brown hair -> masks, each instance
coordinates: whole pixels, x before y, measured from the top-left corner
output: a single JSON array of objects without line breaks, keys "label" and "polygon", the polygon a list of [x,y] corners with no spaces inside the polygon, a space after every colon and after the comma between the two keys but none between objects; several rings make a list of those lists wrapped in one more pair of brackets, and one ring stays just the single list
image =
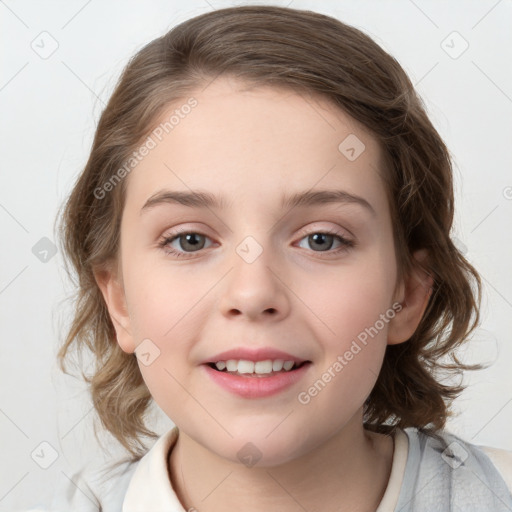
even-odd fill
[{"label": "brown hair", "polygon": [[[62,370],[71,347],[90,350],[96,359],[94,373],[84,377],[90,385],[93,401],[101,422],[135,458],[146,450],[140,436],[154,435],[145,425],[145,414],[152,398],[141,376],[135,356],[124,353],[117,344],[114,328],[92,271],[118,261],[120,219],[123,211],[126,179],[102,198],[97,192],[117,172],[150,131],[168,103],[182,99],[222,75],[229,75],[248,84],[283,87],[302,93],[319,96],[330,101],[371,130],[384,150],[388,167],[383,171],[393,222],[399,277],[412,270],[412,252],[423,247],[429,253],[425,270],[434,277],[433,291],[428,307],[414,335],[407,342],[387,347],[383,365],[375,386],[364,406],[365,427],[378,431],[415,426],[433,435],[446,424],[450,403],[465,387],[443,385],[436,376],[438,370],[460,374],[462,370],[481,368],[462,364],[453,353],[478,324],[481,287],[479,275],[450,240],[454,208],[451,159],[447,148],[425,113],[424,106],[400,64],[364,33],[333,18],[309,11],[267,6],[247,6],[222,9],[187,20],[145,46],[129,62],[100,118],[89,159],[64,207],[60,226],[64,251],[78,278],[75,315],[59,355]],[[447,355],[453,356],[450,363],[440,361]]]}]

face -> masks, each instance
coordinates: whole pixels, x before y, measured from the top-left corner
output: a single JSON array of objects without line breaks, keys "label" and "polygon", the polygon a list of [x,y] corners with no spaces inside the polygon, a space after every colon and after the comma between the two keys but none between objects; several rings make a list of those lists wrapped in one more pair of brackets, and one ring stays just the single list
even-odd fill
[{"label": "face", "polygon": [[[121,227],[121,273],[115,322],[120,345],[127,353],[136,351],[142,375],[155,401],[187,437],[225,459],[239,461],[238,451],[250,441],[262,452],[261,464],[274,465],[304,455],[356,420],[362,429],[361,408],[375,384],[398,309],[393,309],[397,271],[390,213],[382,178],[383,162],[379,143],[360,124],[326,101],[275,88],[243,89],[239,82],[220,77],[204,90],[192,95],[198,102],[149,153],[129,175]],[[251,361],[293,360],[300,368],[259,376],[221,372],[206,364],[228,359]],[[216,202],[176,200],[176,194],[206,193]],[[181,104],[173,104],[157,124],[168,119]],[[259,363],[255,371],[269,371],[268,363]],[[241,362],[240,371],[251,366]]]}]

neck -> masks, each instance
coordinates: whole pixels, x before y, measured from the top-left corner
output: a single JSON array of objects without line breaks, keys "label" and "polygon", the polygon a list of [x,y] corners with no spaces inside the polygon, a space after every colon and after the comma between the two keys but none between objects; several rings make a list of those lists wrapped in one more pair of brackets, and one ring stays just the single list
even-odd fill
[{"label": "neck", "polygon": [[306,510],[341,511],[347,510],[352,512],[374,510],[378,507],[386,488],[391,469],[393,454],[393,442],[391,437],[363,430],[362,421],[357,423],[353,421],[315,450],[278,466],[266,467],[248,467],[220,457],[181,432],[169,458],[169,468],[172,485],[185,510],[195,510],[203,512],[215,512],[238,508],[248,512],[257,511],[302,512]]}]

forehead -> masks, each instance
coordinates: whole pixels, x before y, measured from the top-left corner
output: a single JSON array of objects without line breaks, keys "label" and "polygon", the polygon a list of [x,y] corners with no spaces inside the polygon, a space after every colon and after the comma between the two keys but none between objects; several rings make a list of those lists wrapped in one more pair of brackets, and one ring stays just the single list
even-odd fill
[{"label": "forehead", "polygon": [[285,193],[314,188],[342,187],[349,192],[363,194],[378,206],[384,199],[383,182],[380,175],[384,172],[381,147],[375,138],[365,127],[338,108],[329,99],[297,92],[281,87],[248,87],[233,79],[222,76],[207,87],[169,105],[157,121],[150,137],[152,147],[128,176],[127,203],[140,208],[148,197],[164,187],[174,190],[203,189],[224,196],[229,195],[247,199],[258,197],[279,200]]}]

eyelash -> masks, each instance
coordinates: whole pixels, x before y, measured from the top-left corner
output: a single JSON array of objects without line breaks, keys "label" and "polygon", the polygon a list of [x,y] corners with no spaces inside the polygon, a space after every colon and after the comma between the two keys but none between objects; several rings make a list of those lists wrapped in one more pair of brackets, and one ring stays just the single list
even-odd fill
[{"label": "eyelash", "polygon": [[[336,255],[341,252],[346,251],[356,246],[355,241],[345,238],[340,231],[325,229],[327,230],[307,231],[301,232],[301,237],[299,241],[310,235],[316,234],[333,235],[340,241],[341,246],[334,250],[322,251],[311,251],[319,254],[320,255],[325,252],[329,256],[319,256],[322,257],[328,257]],[[190,252],[182,252],[169,247],[169,244],[181,236],[189,234],[196,234],[210,238],[206,235],[198,231],[184,229],[175,232],[163,237],[158,243],[158,247],[164,250],[168,254],[173,256],[179,258],[201,252],[201,250]]]}]

